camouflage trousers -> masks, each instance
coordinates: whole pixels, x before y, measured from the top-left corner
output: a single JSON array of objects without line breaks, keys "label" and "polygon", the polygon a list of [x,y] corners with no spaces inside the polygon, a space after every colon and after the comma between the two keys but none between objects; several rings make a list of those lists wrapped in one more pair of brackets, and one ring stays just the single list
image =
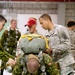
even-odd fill
[{"label": "camouflage trousers", "polygon": [[[75,50],[71,50],[72,55],[74,58],[75,61]],[[74,70],[75,68],[75,62],[74,64]]]},{"label": "camouflage trousers", "polygon": [[74,75],[73,71],[74,71],[73,67],[72,66],[69,66],[62,68],[60,72],[61,72],[60,75]]},{"label": "camouflage trousers", "polygon": [[67,75],[75,75],[75,73],[73,72],[72,72]]},{"label": "camouflage trousers", "polygon": [[75,61],[75,50],[71,50],[72,55],[74,58]]}]

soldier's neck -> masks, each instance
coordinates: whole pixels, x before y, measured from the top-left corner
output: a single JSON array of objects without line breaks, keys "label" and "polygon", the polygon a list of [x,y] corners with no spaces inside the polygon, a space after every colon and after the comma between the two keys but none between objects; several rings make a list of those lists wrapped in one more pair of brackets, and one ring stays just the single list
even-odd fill
[{"label": "soldier's neck", "polygon": [[15,30],[15,28],[10,27],[11,30]]}]

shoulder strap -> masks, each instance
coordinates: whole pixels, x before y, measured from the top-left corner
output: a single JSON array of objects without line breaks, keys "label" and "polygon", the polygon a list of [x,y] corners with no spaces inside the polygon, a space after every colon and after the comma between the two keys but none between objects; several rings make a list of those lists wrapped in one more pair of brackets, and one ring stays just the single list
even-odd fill
[{"label": "shoulder strap", "polygon": [[42,71],[42,75],[47,75],[45,69],[46,69],[45,66],[43,59],[43,52],[41,52],[43,51],[39,52],[38,56],[39,60],[39,62],[41,65],[40,70]]}]

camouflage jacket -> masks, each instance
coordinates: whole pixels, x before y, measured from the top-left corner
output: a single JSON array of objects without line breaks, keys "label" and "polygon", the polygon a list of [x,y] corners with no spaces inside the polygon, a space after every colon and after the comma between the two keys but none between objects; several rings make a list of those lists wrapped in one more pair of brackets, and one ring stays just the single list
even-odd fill
[{"label": "camouflage jacket", "polygon": [[21,33],[17,30],[9,30],[11,31],[5,30],[1,38],[1,41],[0,41],[3,48],[10,54],[14,56],[15,56],[15,52],[17,51],[15,51],[17,46],[17,42],[19,39],[21,35]]},{"label": "camouflage jacket", "polygon": [[11,55],[3,49],[1,45],[0,46],[0,59],[5,62],[7,62],[9,58],[13,58],[14,60],[15,57]]},{"label": "camouflage jacket", "polygon": [[75,32],[72,30],[68,30],[70,37],[71,46],[71,50],[75,50]]},{"label": "camouflage jacket", "polygon": [[[52,48],[54,61],[59,62],[61,69],[61,72],[63,71],[63,75],[68,75],[66,73],[70,72],[71,71],[71,67],[70,70],[66,67],[68,67],[73,64],[75,63],[74,59],[70,52],[71,47],[70,46],[70,39],[67,28],[61,25],[57,25],[55,24],[53,29],[49,31],[46,33],[46,37],[48,38],[50,42],[49,41],[49,46]],[[64,67],[64,70],[62,70],[63,69]]]},{"label": "camouflage jacket", "polygon": [[11,55],[2,48],[1,43],[0,46],[0,60],[2,60],[3,64],[2,62],[1,68],[2,70],[5,66],[4,63],[6,63],[10,57],[11,58],[14,59],[15,57]]},{"label": "camouflage jacket", "polygon": [[[60,75],[59,72],[59,71],[56,67],[55,63],[53,62],[51,57],[48,55],[44,53],[43,56],[43,61],[45,65],[46,69],[46,71],[47,75]],[[12,75],[32,75],[34,74],[30,74],[27,70],[27,73],[26,74],[22,74],[23,72],[23,64],[22,66],[21,61],[17,61],[17,63],[13,71]],[[36,73],[35,75],[42,75],[42,73],[40,69],[39,67],[39,69]],[[50,66],[49,64],[50,62]],[[23,60],[23,57],[22,58]]]}]

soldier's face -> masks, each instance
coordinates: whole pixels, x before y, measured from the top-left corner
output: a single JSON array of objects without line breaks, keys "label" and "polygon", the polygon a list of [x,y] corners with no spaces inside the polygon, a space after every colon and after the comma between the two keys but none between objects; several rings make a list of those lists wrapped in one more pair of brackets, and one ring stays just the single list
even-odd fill
[{"label": "soldier's face", "polygon": [[36,29],[36,25],[33,25],[29,27],[29,31],[30,33],[34,33]]},{"label": "soldier's face", "polygon": [[71,27],[71,30],[75,30],[75,25]]},{"label": "soldier's face", "polygon": [[48,21],[42,18],[39,19],[40,24],[42,27],[43,28],[46,30],[48,29]]},{"label": "soldier's face", "polygon": [[13,21],[11,24],[11,26],[14,30],[17,26],[17,21]]},{"label": "soldier's face", "polygon": [[4,20],[0,22],[0,32],[2,30],[5,24],[5,20]]},{"label": "soldier's face", "polygon": [[75,24],[74,26],[74,31],[75,29]]}]

